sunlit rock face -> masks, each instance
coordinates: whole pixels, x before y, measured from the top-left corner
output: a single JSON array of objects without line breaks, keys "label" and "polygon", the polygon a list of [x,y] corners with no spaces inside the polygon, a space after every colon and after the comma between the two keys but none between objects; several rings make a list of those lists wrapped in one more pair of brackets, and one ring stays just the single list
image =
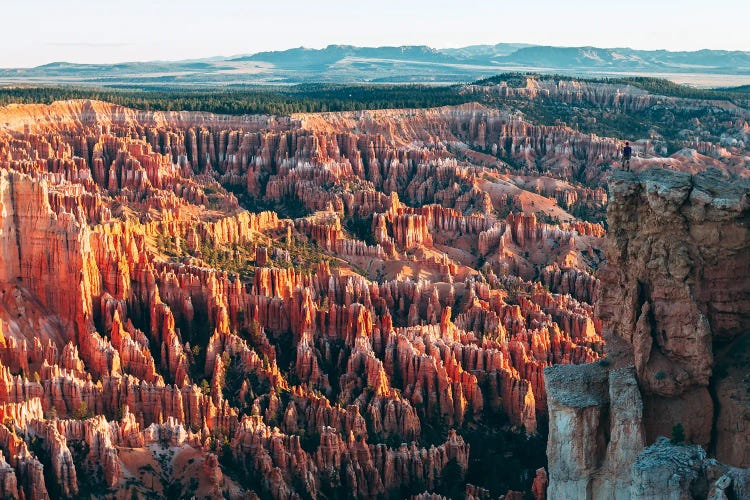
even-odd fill
[{"label": "sunlit rock face", "polygon": [[[536,434],[545,425],[548,405],[543,372],[548,365],[595,362],[603,352],[602,326],[592,307],[601,286],[593,271],[602,263],[603,225],[577,219],[561,207],[578,206],[600,211],[606,202],[605,191],[519,169],[514,175],[498,157],[478,152],[501,144],[508,157],[568,158],[574,165],[615,152],[614,141],[584,136],[564,127],[538,127],[476,104],[452,108],[311,115],[234,117],[182,112],[141,112],[93,101],[70,101],[46,106],[11,106],[0,110],[0,412],[0,489],[7,498],[42,498],[80,494],[210,496],[286,498],[345,491],[363,498],[447,491],[450,476],[461,485],[481,478],[470,458],[488,445],[512,458],[525,444],[484,444],[497,432]],[[547,482],[541,455],[527,465],[516,486],[542,498]],[[468,483],[465,494],[475,498],[504,494],[516,483],[487,487]],[[562,145],[580,135],[574,152]]]}]

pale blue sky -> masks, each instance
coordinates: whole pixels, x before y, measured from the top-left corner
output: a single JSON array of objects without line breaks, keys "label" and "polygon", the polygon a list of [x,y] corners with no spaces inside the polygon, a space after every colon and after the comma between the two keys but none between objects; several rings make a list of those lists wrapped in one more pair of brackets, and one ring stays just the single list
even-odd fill
[{"label": "pale blue sky", "polygon": [[383,45],[424,44],[439,48],[503,42],[522,42],[550,45],[573,46],[627,47],[647,49],[692,50],[703,48],[750,50],[750,0],[638,0],[615,2],[544,0],[479,1],[403,0],[334,1],[328,0],[175,0],[3,0],[0,10],[3,18],[0,36],[0,67],[27,67],[58,61],[99,63],[144,60],[171,60],[258,52],[303,46],[318,48],[334,43],[368,46]]}]

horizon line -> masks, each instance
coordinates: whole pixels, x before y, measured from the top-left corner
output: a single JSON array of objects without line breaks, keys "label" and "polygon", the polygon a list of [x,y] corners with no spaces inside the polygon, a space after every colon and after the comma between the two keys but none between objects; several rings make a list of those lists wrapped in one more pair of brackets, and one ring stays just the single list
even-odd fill
[{"label": "horizon line", "polygon": [[[590,48],[606,50],[629,50],[645,52],[696,53],[706,51],[731,52],[750,54],[750,50],[715,48],[705,48],[690,50],[679,50],[660,48],[654,48],[646,49],[627,46],[566,45],[539,44],[526,42],[498,42],[496,43],[479,43],[466,45],[446,47],[434,47],[430,45],[422,44],[387,45],[359,45],[344,43],[327,44],[319,47],[307,47],[303,45],[277,49],[238,53],[227,55],[213,55],[198,57],[189,57],[182,59],[138,59],[118,60],[106,62],[74,62],[67,60],[53,60],[33,66],[0,66],[1,70],[24,69],[34,69],[56,64],[66,64],[83,66],[129,64],[140,63],[173,63],[214,60],[222,60],[227,61],[241,57],[250,57],[265,53],[278,53],[301,49],[321,51],[333,47],[370,48],[378,49],[383,48],[425,47],[439,52],[446,50],[458,50],[473,47],[493,47],[499,45],[525,45],[523,48],[540,47],[570,49],[581,48]],[[71,46],[84,45],[96,45],[111,46],[124,44],[69,42],[54,42],[47,45],[67,45]]]}]

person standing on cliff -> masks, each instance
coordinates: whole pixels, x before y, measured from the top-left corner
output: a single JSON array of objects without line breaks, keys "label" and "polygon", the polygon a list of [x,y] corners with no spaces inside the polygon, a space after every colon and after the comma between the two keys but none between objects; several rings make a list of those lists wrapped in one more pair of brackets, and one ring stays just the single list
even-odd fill
[{"label": "person standing on cliff", "polygon": [[632,149],[627,140],[623,149],[622,150],[622,164],[625,171],[630,171],[630,162],[632,153]]}]

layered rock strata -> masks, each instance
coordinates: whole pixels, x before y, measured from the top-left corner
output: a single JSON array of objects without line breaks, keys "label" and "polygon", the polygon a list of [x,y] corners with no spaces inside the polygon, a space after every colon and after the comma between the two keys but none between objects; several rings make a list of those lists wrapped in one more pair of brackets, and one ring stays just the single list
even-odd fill
[{"label": "layered rock strata", "polygon": [[[607,264],[599,273],[601,284],[598,309],[607,343],[607,358],[594,365],[575,367],[550,367],[545,370],[550,416],[550,439],[548,445],[550,465],[549,495],[555,498],[709,498],[709,488],[713,498],[741,498],[747,493],[741,468],[750,466],[746,452],[749,448],[744,423],[750,407],[744,394],[746,387],[750,307],[750,183],[714,169],[695,175],[652,169],[639,175],[619,173],[610,180],[610,203],[608,209]],[[671,436],[678,444],[673,446],[660,436]],[[698,446],[678,443],[683,440]]]}]

